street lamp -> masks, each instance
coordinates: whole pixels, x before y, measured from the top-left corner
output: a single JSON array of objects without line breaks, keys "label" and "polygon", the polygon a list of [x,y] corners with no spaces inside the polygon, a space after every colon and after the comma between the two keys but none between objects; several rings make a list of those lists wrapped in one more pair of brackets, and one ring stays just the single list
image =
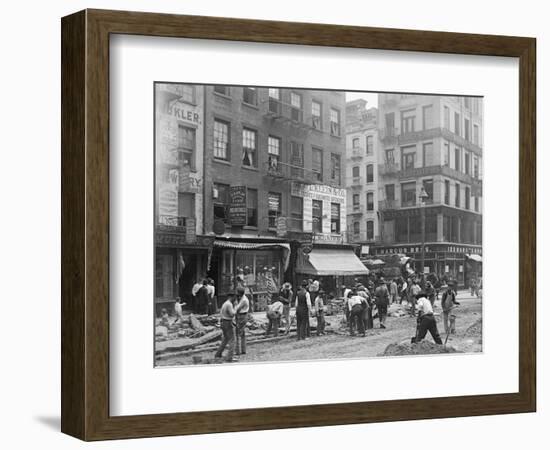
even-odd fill
[{"label": "street lamp", "polygon": [[419,194],[421,214],[421,271],[422,275],[421,279],[422,285],[422,289],[426,288],[425,287],[425,283],[423,273],[424,275],[425,259],[425,202],[429,197],[423,185]]}]

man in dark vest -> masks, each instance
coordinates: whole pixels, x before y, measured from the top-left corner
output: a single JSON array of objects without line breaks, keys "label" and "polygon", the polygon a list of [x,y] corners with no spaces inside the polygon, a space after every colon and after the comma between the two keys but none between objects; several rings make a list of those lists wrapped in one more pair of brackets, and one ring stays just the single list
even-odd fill
[{"label": "man in dark vest", "polygon": [[304,280],[302,283],[300,288],[297,293],[295,306],[296,306],[297,334],[297,340],[307,339],[307,326],[309,322],[309,317],[311,309],[311,302],[309,293],[307,290],[308,285],[308,281]]}]

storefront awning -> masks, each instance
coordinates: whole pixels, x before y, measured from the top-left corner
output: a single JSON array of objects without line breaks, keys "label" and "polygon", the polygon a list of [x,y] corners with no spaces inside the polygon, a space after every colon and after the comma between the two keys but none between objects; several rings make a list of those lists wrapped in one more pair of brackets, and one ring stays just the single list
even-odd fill
[{"label": "storefront awning", "polygon": [[482,262],[482,257],[480,255],[476,254],[467,254],[466,256],[470,259],[476,262]]},{"label": "storefront awning", "polygon": [[283,250],[283,255],[284,271],[288,268],[290,252],[290,245],[287,243],[272,243],[250,242],[227,241],[219,240],[214,240],[214,247],[242,250],[264,250],[269,249],[278,250]]},{"label": "storefront awning", "polygon": [[369,271],[351,249],[336,249],[314,248],[307,258],[300,258],[296,269],[296,273],[321,276],[329,276],[334,275],[338,276],[355,275],[367,275]]}]

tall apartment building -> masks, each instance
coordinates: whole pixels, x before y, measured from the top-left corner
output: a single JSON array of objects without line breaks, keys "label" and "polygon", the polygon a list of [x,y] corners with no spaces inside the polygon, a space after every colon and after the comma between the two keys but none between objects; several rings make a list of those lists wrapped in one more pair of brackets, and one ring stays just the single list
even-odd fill
[{"label": "tall apartment building", "polygon": [[[403,253],[416,259],[416,270],[450,276],[462,283],[471,275],[466,272],[480,269],[473,262],[481,261],[482,247],[482,189],[483,105],[481,99],[469,97],[385,94],[380,94],[378,107],[379,139],[379,171],[380,187],[379,208],[381,215],[381,243],[375,247],[375,254]],[[424,249],[425,265],[420,268],[423,236],[425,245]],[[422,237],[422,208],[425,214],[425,231]],[[425,201],[419,201],[425,195]]]},{"label": "tall apartment building", "polygon": [[202,86],[182,84],[158,83],[155,86],[155,162],[155,302],[158,310],[165,304],[173,303],[176,296],[187,297],[194,281],[206,275],[208,255],[208,249],[214,239],[204,235],[203,218],[203,161],[204,135],[203,120],[204,90]]},{"label": "tall apartment building", "polygon": [[344,245],[346,225],[346,196],[343,179],[345,158],[345,98],[343,92],[230,86],[205,86],[205,130],[204,215],[205,231],[216,233],[208,274],[218,282],[218,291],[222,296],[233,289],[235,274],[244,279],[262,302],[262,293],[281,285],[283,280],[292,281],[294,285],[305,277],[334,276],[338,272],[327,261],[325,252],[338,251],[355,264],[352,247]]},{"label": "tall apartment building", "polygon": [[346,102],[346,172],[348,241],[358,244],[362,244],[362,252],[366,251],[376,240],[379,235],[378,189],[378,165],[379,147],[377,126],[378,112],[376,108],[367,108],[367,101],[362,99]]}]

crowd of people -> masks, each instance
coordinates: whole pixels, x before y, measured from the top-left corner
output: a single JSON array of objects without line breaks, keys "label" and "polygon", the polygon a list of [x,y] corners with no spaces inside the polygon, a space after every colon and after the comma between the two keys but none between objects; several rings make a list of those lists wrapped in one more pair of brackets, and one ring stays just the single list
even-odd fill
[{"label": "crowd of people", "polygon": [[[453,280],[435,278],[430,275],[411,274],[407,279],[401,277],[389,280],[379,277],[366,281],[366,286],[357,280],[352,286],[343,286],[343,313],[351,336],[366,336],[366,330],[373,329],[377,318],[380,329],[385,329],[389,306],[393,303],[407,304],[410,316],[416,317],[416,332],[411,342],[420,342],[429,331],[436,344],[442,344],[434,314],[435,302],[442,292],[441,304],[443,321],[446,334],[453,331],[454,324],[452,310],[460,303],[456,300],[457,290],[457,283]],[[272,294],[266,309],[267,327],[265,334],[277,337],[281,327],[285,334],[289,334],[292,322],[296,321],[296,340],[305,340],[311,337],[311,318],[316,319],[315,328],[316,334],[320,336],[325,334],[325,316],[328,305],[334,297],[332,293],[327,296],[318,279],[302,280],[295,293],[290,283],[285,282],[279,292]],[[215,355],[219,359],[227,347],[226,361],[232,362],[238,360],[234,357],[246,353],[246,341],[245,328],[252,309],[252,296],[241,283],[236,285],[235,294],[229,295],[221,307],[220,314],[223,339]]]}]

